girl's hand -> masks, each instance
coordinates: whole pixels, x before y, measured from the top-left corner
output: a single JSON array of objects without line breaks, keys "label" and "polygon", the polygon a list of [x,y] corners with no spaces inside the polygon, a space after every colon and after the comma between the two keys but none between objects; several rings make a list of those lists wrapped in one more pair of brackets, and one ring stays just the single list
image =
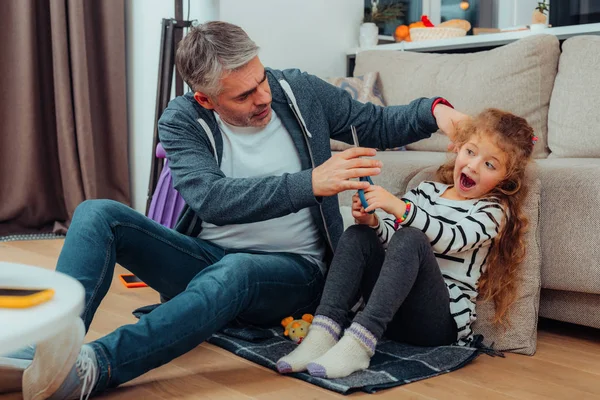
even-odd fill
[{"label": "girl's hand", "polygon": [[357,193],[355,193],[352,198],[352,214],[357,224],[368,225],[372,227],[376,227],[379,222],[377,218],[374,214],[368,214],[365,210],[362,205],[359,197]]},{"label": "girl's hand", "polygon": [[367,189],[365,189],[365,197],[369,205],[365,210],[367,213],[372,210],[379,208],[390,214],[393,214],[396,218],[400,218],[404,213],[406,209],[406,205],[403,201],[380,186],[376,185],[372,185]]}]

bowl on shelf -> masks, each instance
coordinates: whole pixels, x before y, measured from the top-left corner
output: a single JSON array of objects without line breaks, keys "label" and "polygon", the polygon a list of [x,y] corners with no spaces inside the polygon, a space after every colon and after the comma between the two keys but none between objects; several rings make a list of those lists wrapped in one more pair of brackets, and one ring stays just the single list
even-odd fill
[{"label": "bowl on shelf", "polygon": [[538,32],[548,28],[548,25],[541,23],[530,24],[529,28],[531,32]]},{"label": "bowl on shelf", "polygon": [[460,28],[448,27],[427,27],[423,28],[410,28],[410,37],[413,42],[417,41],[428,40],[436,40],[459,37],[465,36],[467,32],[466,30]]}]

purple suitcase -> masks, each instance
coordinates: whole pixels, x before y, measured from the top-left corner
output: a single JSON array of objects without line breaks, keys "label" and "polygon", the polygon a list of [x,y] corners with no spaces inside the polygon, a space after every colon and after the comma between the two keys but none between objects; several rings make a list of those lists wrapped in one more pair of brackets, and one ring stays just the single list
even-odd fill
[{"label": "purple suitcase", "polygon": [[155,189],[148,213],[148,217],[167,227],[172,228],[174,227],[181,212],[185,204],[183,199],[173,187],[172,177],[165,151],[160,142],[156,149],[156,157],[164,160],[164,165]]}]

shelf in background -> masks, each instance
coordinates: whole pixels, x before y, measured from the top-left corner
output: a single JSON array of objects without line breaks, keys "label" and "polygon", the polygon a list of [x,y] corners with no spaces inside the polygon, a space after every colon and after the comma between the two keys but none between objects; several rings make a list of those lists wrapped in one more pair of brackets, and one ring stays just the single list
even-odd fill
[{"label": "shelf in background", "polygon": [[[359,51],[380,50],[421,51],[427,52],[462,49],[474,49],[482,47],[495,47],[503,45],[531,35],[542,34],[551,34],[557,36],[559,40],[563,40],[573,36],[582,35],[600,35],[600,23],[575,25],[552,28],[548,28],[537,31],[526,30],[485,34],[468,36],[438,40],[431,40],[415,42],[404,42],[388,44],[384,44],[363,49],[359,48],[354,48],[347,51],[347,56],[356,55]],[[380,37],[380,39],[387,40],[392,37]]]}]

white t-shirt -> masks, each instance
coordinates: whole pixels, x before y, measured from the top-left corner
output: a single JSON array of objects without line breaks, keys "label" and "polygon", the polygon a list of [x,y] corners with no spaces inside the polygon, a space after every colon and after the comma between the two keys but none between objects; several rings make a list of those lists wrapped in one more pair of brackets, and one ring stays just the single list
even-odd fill
[{"label": "white t-shirt", "polygon": [[[242,178],[280,176],[286,173],[295,173],[301,171],[300,159],[290,134],[273,110],[269,125],[263,128],[233,126],[222,120],[216,112],[215,114],[223,139],[223,150],[220,170],[229,178]],[[199,238],[210,241],[226,249],[247,250],[270,252],[288,252],[302,255],[317,263],[323,270],[324,264],[325,245],[321,238],[308,208],[304,208],[296,213],[264,221],[242,224],[232,224],[224,226],[218,226],[203,221]]]}]

